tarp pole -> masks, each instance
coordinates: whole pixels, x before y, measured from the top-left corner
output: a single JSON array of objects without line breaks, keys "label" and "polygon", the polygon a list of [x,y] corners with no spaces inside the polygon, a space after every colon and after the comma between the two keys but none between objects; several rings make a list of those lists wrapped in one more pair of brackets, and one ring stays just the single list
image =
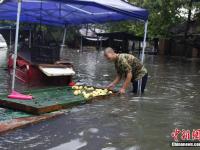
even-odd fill
[{"label": "tarp pole", "polygon": [[81,34],[81,43],[80,48],[82,52],[83,50],[83,36]]},{"label": "tarp pole", "polygon": [[102,41],[102,37],[100,37],[100,49],[102,52],[102,43],[103,45]]},{"label": "tarp pole", "polygon": [[[141,57],[141,61],[143,65],[144,63],[144,57],[146,46],[147,31],[148,27],[148,21],[145,22],[144,32],[143,45],[142,54]],[[141,96],[142,93],[141,89],[142,87],[142,78],[138,83],[139,91],[138,91]]]},{"label": "tarp pole", "polygon": [[62,57],[65,44],[66,35],[67,29],[65,26],[64,33],[62,43],[60,51],[60,57]]},{"label": "tarp pole", "polygon": [[12,91],[14,91],[15,87],[15,82],[16,68],[17,53],[18,46],[18,42],[19,30],[19,22],[20,24],[19,20],[20,22],[21,8],[21,2],[22,4],[21,0],[18,0],[18,6],[17,15],[16,28],[15,43],[14,56],[13,69],[12,84]]},{"label": "tarp pole", "polygon": [[145,22],[144,36],[143,43],[143,47],[141,59],[141,62],[144,63],[144,56],[146,47],[146,43],[147,31],[148,25],[148,21]]},{"label": "tarp pole", "polygon": [[97,43],[96,48],[99,52],[100,49],[99,38],[99,36],[97,36],[97,37],[97,42],[96,45]]},{"label": "tarp pole", "polygon": [[32,33],[30,28],[29,35],[29,48],[31,48],[32,38]]},{"label": "tarp pole", "polygon": [[9,45],[11,46],[9,46],[11,50],[12,40],[12,26],[10,26],[10,41]]}]

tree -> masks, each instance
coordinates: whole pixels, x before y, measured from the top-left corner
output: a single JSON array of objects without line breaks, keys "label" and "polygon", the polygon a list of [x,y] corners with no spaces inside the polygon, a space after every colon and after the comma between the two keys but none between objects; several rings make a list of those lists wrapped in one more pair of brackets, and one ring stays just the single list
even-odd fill
[{"label": "tree", "polygon": [[[181,23],[185,22],[187,19],[187,15],[189,7],[189,4],[190,0],[129,0],[129,2],[137,6],[139,6],[145,8],[149,10],[149,17],[148,36],[151,37],[170,37],[169,29],[174,26]],[[111,31],[119,30],[120,31],[134,32],[138,35],[143,35],[143,30],[144,30],[140,23],[134,23],[129,21],[127,22],[120,23],[113,25],[111,25]],[[192,9],[196,11],[200,11],[198,5],[200,4],[195,3]]]}]

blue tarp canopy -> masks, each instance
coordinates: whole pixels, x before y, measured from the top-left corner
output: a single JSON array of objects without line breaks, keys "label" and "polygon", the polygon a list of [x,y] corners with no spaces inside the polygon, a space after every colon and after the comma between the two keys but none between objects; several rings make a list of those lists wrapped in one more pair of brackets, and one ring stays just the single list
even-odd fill
[{"label": "blue tarp canopy", "polygon": [[[95,23],[93,24],[99,23],[112,22],[110,21],[132,20],[147,21],[148,17],[148,11],[144,9],[134,6],[126,2],[119,0],[22,0],[22,9],[21,11],[20,22],[33,23],[39,23],[43,24],[61,26],[73,24],[75,25],[80,24]],[[17,0],[6,0],[0,4],[0,20],[16,21],[17,11]]]},{"label": "blue tarp canopy", "polygon": [[[61,26],[83,24],[93,23],[94,24],[98,23],[102,23],[114,21],[131,20],[136,20],[145,22],[145,27],[143,47],[142,55],[141,60],[144,61],[144,53],[146,45],[146,40],[148,20],[148,11],[144,9],[134,6],[124,1],[120,0],[4,0],[0,0],[0,21],[3,20],[12,21],[16,21],[16,31],[15,42],[14,61],[12,81],[12,93],[15,89],[15,83],[16,67],[17,53],[19,30],[19,22],[32,23],[36,23],[43,24]],[[140,90],[141,88],[141,82],[140,84]],[[66,34],[66,27],[65,32]]]}]

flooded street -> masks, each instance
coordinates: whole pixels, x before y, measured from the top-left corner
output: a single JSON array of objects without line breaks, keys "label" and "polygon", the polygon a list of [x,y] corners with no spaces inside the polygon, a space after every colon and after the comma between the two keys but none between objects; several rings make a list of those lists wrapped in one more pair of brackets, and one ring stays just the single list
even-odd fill
[{"label": "flooded street", "polygon": [[[146,66],[149,72],[149,79],[146,91],[143,97],[134,96],[130,91],[125,95],[111,98],[76,107],[70,110],[64,115],[49,121],[44,122],[8,133],[0,136],[0,149],[17,150],[21,150],[25,149],[32,150],[43,150],[47,149],[56,150],[166,150],[173,149],[170,147],[171,133],[175,128],[184,129],[198,129],[200,124],[200,104],[199,100],[200,92],[200,61],[189,61],[178,58],[173,58],[154,56],[146,56]],[[102,52],[87,51],[83,52],[72,51],[66,50],[65,58],[73,62],[77,74],[74,80],[80,83],[97,86],[104,86],[111,82],[114,77],[115,73],[113,65],[105,60]],[[4,50],[0,50],[0,93],[7,91],[9,83],[9,77],[5,68],[6,55],[1,55]],[[20,87],[27,88],[23,85],[17,85]]]}]

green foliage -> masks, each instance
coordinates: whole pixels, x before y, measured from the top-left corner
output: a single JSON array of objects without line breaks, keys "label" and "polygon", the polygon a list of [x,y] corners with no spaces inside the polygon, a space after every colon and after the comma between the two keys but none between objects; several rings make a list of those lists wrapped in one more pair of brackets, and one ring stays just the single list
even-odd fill
[{"label": "green foliage", "polygon": [[[189,4],[190,0],[129,0],[129,2],[137,6],[139,6],[148,9],[150,15],[149,15],[148,36],[151,37],[170,37],[169,29],[174,26],[181,23],[185,22],[187,19],[187,12],[189,8]],[[128,21],[130,22],[126,22],[115,24],[111,24],[111,31],[122,31],[133,32],[140,36],[143,35],[144,26],[141,25],[141,23],[135,23]],[[197,11],[198,13],[200,6],[199,8],[199,3],[193,3],[193,7],[192,9]],[[185,10],[184,12],[181,10]]]}]

